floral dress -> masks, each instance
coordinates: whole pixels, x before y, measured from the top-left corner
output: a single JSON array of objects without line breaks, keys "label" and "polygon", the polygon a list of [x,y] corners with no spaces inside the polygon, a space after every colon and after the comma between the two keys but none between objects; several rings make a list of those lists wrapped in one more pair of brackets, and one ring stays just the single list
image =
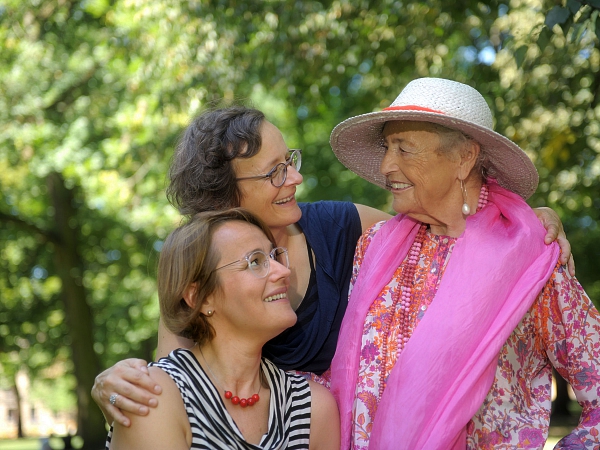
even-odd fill
[{"label": "floral dress", "polygon": [[[494,382],[480,409],[467,425],[467,449],[489,449],[542,448],[548,435],[551,400],[552,366],[571,384],[579,403],[583,409],[578,427],[560,442],[556,448],[600,448],[600,316],[579,284],[563,267],[557,264],[551,278],[501,350]],[[390,311],[406,264],[405,260],[371,306],[363,329],[362,348],[353,412],[352,440],[354,449],[368,449],[370,435],[379,400],[379,389],[382,363],[388,375],[396,362],[398,351],[396,332],[401,315]],[[456,242],[455,238],[434,235],[427,232],[415,273],[408,331],[410,335],[423,317],[436,293]],[[355,257],[351,287],[356,280],[366,250],[382,222],[368,230],[359,241]],[[387,338],[387,354],[382,356],[389,314],[393,315]]]}]

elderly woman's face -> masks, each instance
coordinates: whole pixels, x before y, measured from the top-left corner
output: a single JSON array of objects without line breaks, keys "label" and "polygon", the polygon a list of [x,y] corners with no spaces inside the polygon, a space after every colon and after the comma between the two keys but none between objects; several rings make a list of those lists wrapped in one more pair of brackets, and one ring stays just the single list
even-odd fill
[{"label": "elderly woman's face", "polygon": [[386,176],[388,188],[394,194],[393,207],[396,212],[403,213],[426,223],[436,223],[436,217],[448,207],[450,198],[456,195],[458,176],[458,161],[439,152],[440,138],[431,125],[424,122],[393,121],[386,123],[383,130],[386,152],[380,167],[381,173]]}]

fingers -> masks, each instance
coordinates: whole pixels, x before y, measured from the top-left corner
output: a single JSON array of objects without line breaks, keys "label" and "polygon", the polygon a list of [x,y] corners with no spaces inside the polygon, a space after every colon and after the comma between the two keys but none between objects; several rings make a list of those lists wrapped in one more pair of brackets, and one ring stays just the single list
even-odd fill
[{"label": "fingers", "polygon": [[[119,362],[114,366],[106,370],[97,376],[92,391],[93,399],[101,408],[110,423],[112,418],[124,426],[129,426],[130,421],[122,412],[127,412],[138,415],[147,415],[150,407],[154,407],[159,403],[155,396],[161,393],[162,389],[150,376],[145,361],[132,359]],[[118,395],[112,405],[110,399],[112,395]]]},{"label": "fingers", "polygon": [[574,259],[572,253],[569,259],[569,260],[569,261],[567,265],[569,273],[573,278],[575,275],[575,264]]},{"label": "fingers", "polygon": [[[544,240],[546,244],[549,244],[553,242],[558,239],[559,239],[559,227],[555,223],[542,221],[544,222],[542,222],[546,229],[546,234]],[[565,235],[565,239],[566,241],[566,237]],[[564,237],[564,232],[563,235]],[[560,246],[560,241],[559,244]]]}]

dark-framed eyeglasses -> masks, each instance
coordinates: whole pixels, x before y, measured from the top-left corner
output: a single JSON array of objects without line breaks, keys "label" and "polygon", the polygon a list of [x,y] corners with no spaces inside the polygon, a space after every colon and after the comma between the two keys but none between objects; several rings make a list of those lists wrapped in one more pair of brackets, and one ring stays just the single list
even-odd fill
[{"label": "dark-framed eyeglasses", "polygon": [[283,265],[287,268],[289,268],[288,250],[284,247],[275,247],[268,255],[264,252],[260,250],[256,250],[246,255],[241,259],[237,260],[214,269],[216,271],[243,261],[247,261],[247,267],[254,276],[258,278],[264,278],[269,274],[270,268],[270,261],[273,260]]},{"label": "dark-framed eyeglasses", "polygon": [[299,171],[301,167],[302,157],[302,149],[292,149],[290,156],[285,162],[279,163],[268,172],[267,174],[247,177],[236,178],[236,181],[254,179],[260,179],[269,178],[271,183],[275,187],[281,187],[285,182],[287,178],[287,170],[289,166],[293,166],[295,170]]}]

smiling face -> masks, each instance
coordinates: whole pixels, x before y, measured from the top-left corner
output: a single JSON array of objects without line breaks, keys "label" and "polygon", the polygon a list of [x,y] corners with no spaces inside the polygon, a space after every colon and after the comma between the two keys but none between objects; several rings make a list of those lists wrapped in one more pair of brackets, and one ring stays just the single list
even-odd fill
[{"label": "smiling face", "polygon": [[[221,226],[214,232],[212,246],[221,255],[216,267],[227,266],[218,270],[218,287],[205,308],[216,310],[212,320],[217,336],[227,333],[248,333],[248,337],[266,341],[295,324],[297,317],[290,305],[287,295],[289,282],[290,270],[274,260],[270,260],[270,270],[265,278],[257,278],[251,271],[244,257],[257,250],[261,250],[268,255],[273,248],[273,244],[258,227],[241,221],[231,221]],[[239,259],[238,263],[227,265]]]},{"label": "smiling face", "polygon": [[440,136],[429,123],[421,122],[394,121],[386,123],[383,132],[386,148],[386,152],[380,167],[381,173],[386,176],[388,187],[393,195],[393,207],[395,211],[407,215],[425,223],[434,224],[444,223],[444,218],[450,208],[455,208],[458,200],[458,210],[460,210],[461,194],[458,177],[461,160],[452,153],[448,154],[438,151],[440,146]]},{"label": "smiling face", "polygon": [[[268,178],[243,180],[237,181],[241,194],[240,206],[247,209],[259,217],[275,232],[280,228],[284,228],[297,222],[302,215],[295,198],[296,187],[302,182],[302,175],[291,166],[287,167],[287,179],[281,187],[274,187]],[[279,163],[285,162],[289,156],[289,150],[280,131],[272,124],[264,120],[261,126],[261,137],[262,143],[259,153],[249,158],[237,158],[233,161],[235,173],[238,178],[249,177],[266,174]]]}]

